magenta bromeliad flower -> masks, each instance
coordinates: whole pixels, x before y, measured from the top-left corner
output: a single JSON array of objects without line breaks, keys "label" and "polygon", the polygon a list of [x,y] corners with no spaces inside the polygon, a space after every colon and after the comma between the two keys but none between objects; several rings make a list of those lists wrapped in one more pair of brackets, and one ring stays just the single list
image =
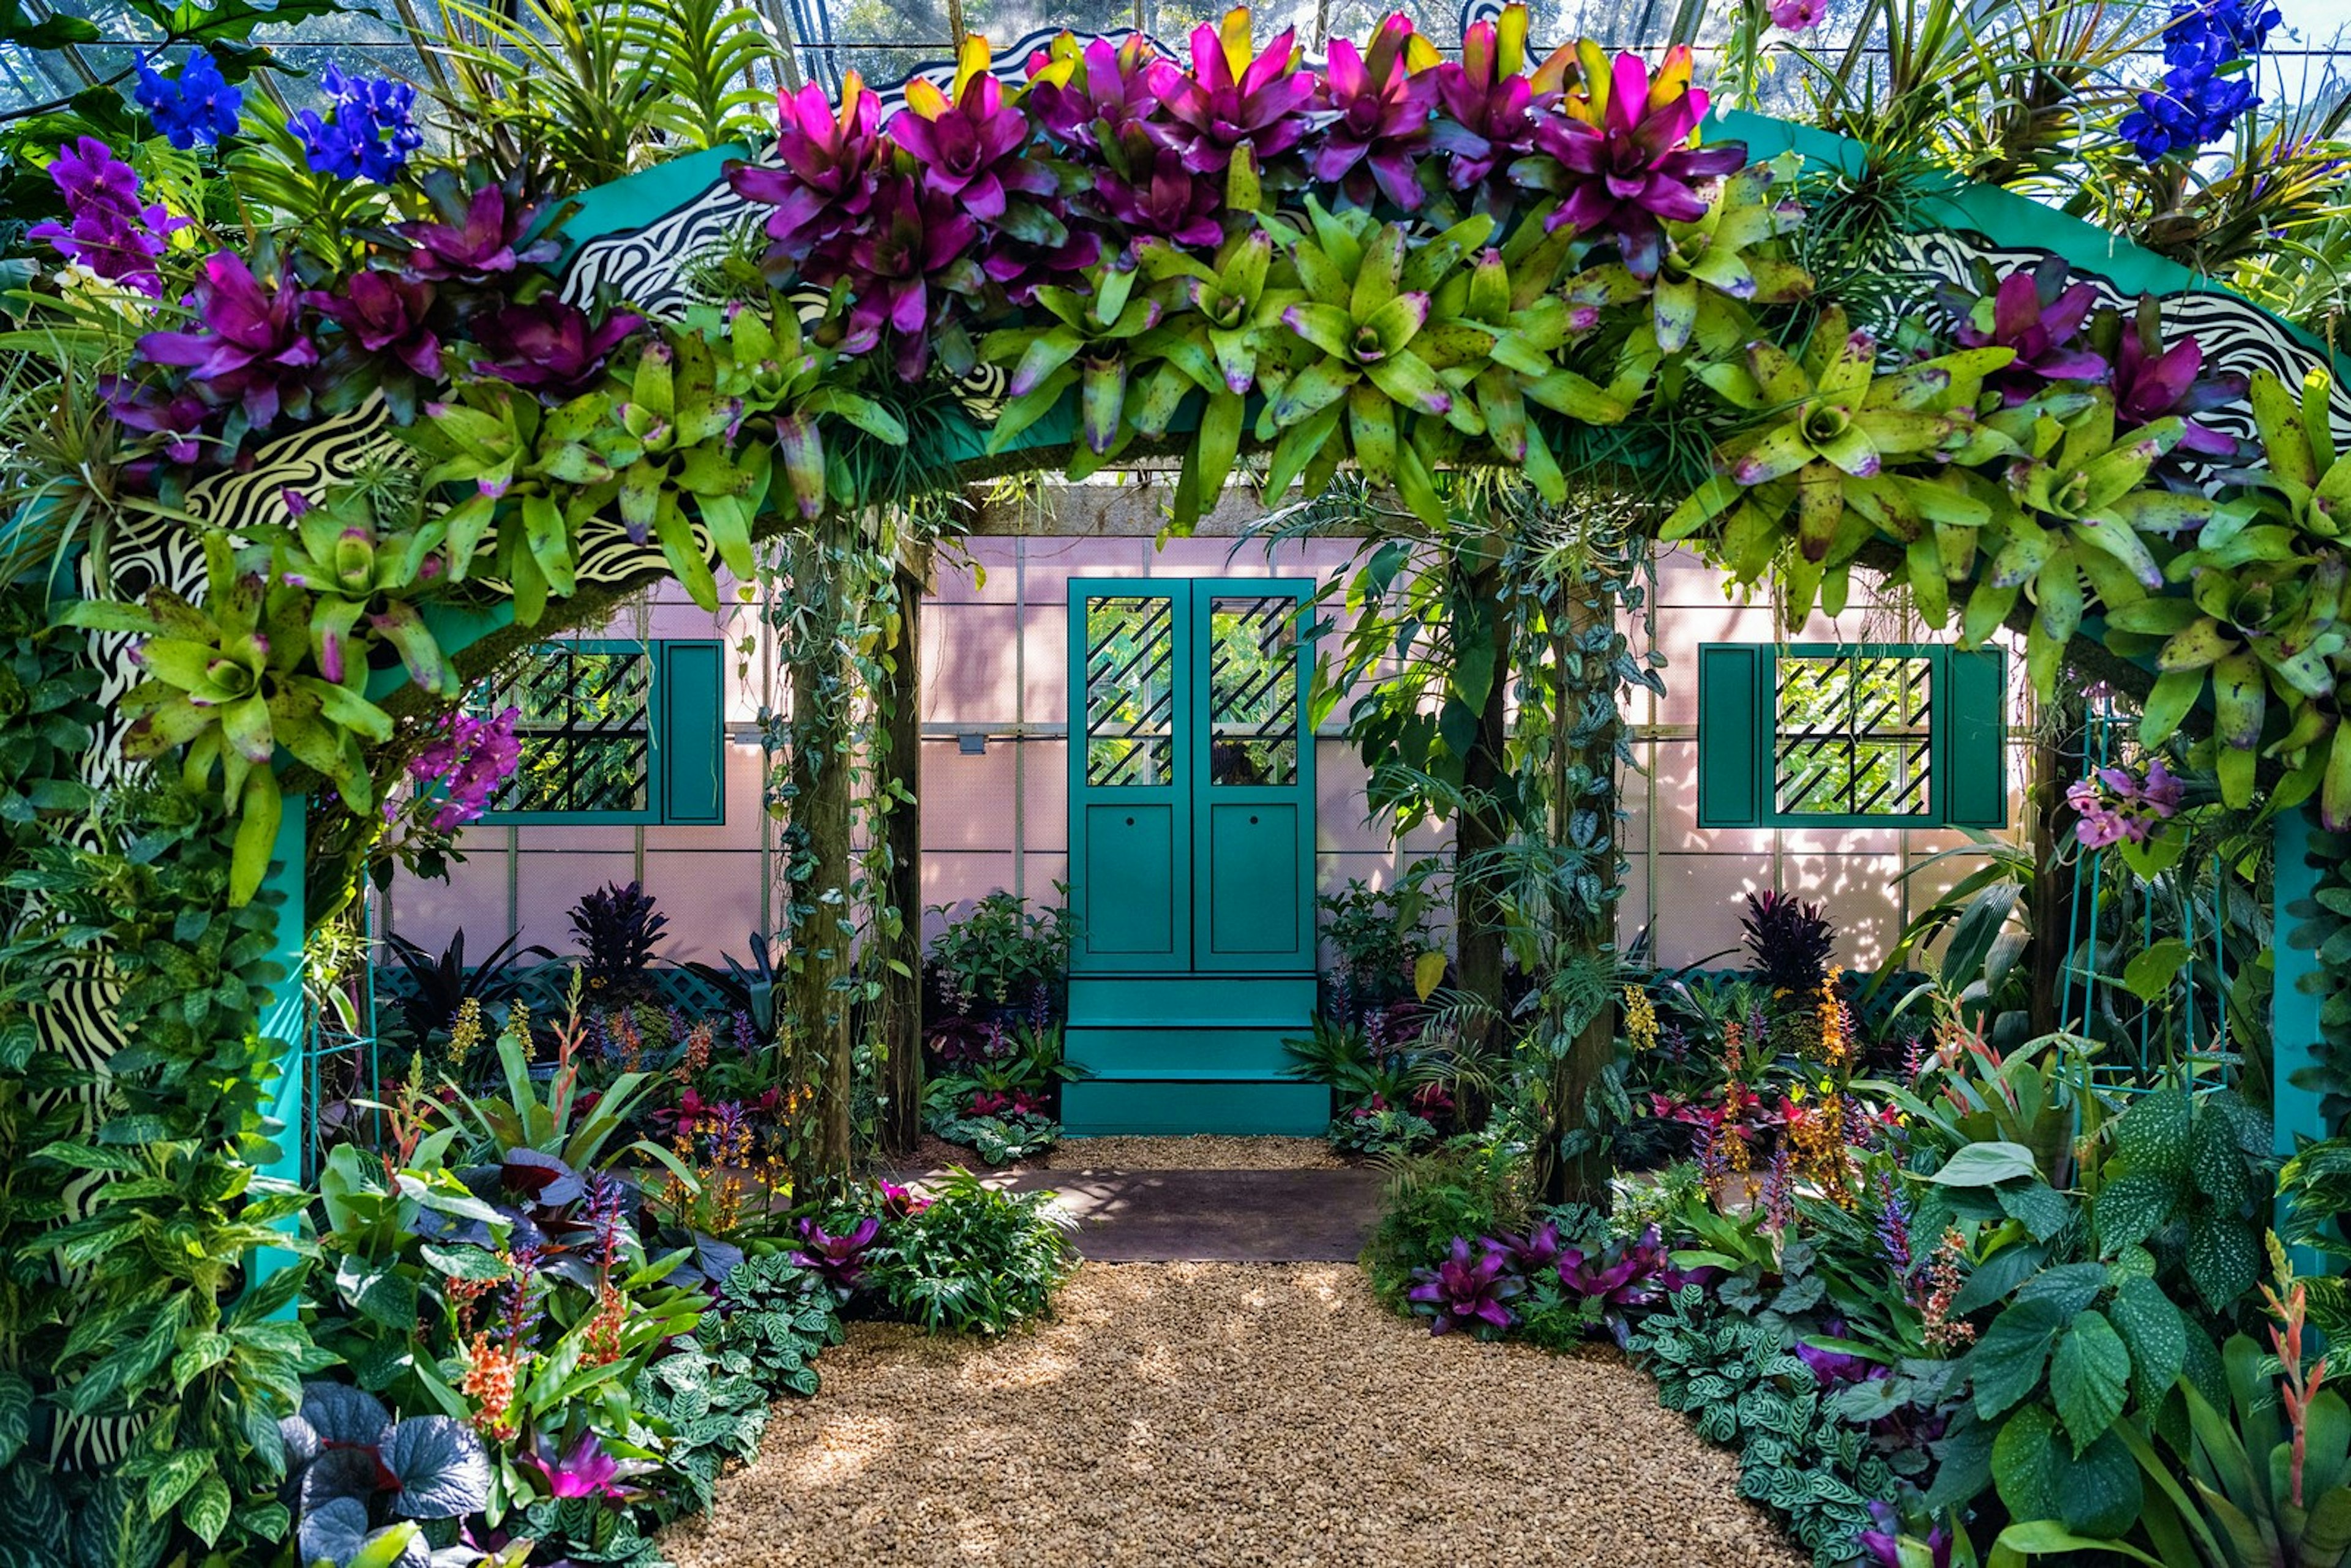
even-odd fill
[{"label": "magenta bromeliad flower", "polygon": [[1123,141],[1104,150],[1111,167],[1097,177],[1092,193],[1100,206],[1134,239],[1160,238],[1205,249],[1217,246],[1224,236],[1219,218],[1225,193],[1222,182],[1201,178],[1186,170],[1181,154],[1151,141],[1139,128],[1130,126]]},{"label": "magenta bromeliad flower", "polygon": [[363,271],[350,276],[340,295],[324,298],[321,311],[343,329],[350,340],[368,353],[392,361],[421,377],[438,378],[441,372],[439,340],[427,321],[435,302],[433,284],[379,271]]},{"label": "magenta bromeliad flower", "polygon": [[2197,338],[2188,334],[2166,350],[2162,345],[2159,318],[2152,297],[2143,299],[2135,317],[2122,324],[2115,350],[2113,385],[2118,425],[2126,430],[2175,415],[2184,419],[2184,433],[2175,450],[2213,459],[2230,459],[2241,455],[2241,443],[2224,432],[2199,421],[2195,415],[2243,400],[2250,378],[2235,371],[2203,375],[2203,352]]},{"label": "magenta bromeliad flower", "polygon": [[916,78],[905,86],[905,110],[890,118],[883,134],[914,158],[930,190],[956,198],[959,205],[984,225],[1004,219],[1012,195],[1047,196],[1058,188],[1054,175],[1043,163],[1022,155],[1030,133],[1027,117],[1006,99],[1002,83],[988,68],[990,58],[987,42],[975,36],[964,46],[950,95],[927,78]]},{"label": "magenta bromeliad flower", "polygon": [[1557,101],[1567,50],[1557,51],[1531,78],[1524,71],[1528,16],[1522,7],[1512,6],[1497,21],[1479,21],[1466,31],[1460,61],[1441,63],[1433,74],[1440,113],[1431,130],[1430,146],[1447,156],[1447,183],[1457,192],[1485,186],[1513,160],[1532,150],[1537,111]]},{"label": "magenta bromeliad flower", "polygon": [[1547,230],[1571,224],[1579,234],[1605,228],[1614,235],[1625,267],[1640,278],[1655,277],[1662,257],[1662,220],[1690,222],[1704,216],[1708,204],[1697,187],[1704,181],[1734,172],[1747,162],[1743,143],[1697,146],[1697,132],[1708,103],[1708,94],[1689,83],[1694,62],[1687,46],[1675,46],[1654,73],[1637,55],[1621,52],[1604,71],[1597,49],[1587,51],[1583,88],[1562,101],[1563,114],[1541,120],[1534,131],[1538,157],[1520,160],[1510,167],[1514,181],[1565,196],[1545,223]]},{"label": "magenta bromeliad flower", "polygon": [[559,1454],[543,1437],[522,1458],[537,1471],[551,1497],[559,1500],[578,1499],[626,1500],[632,1490],[618,1483],[632,1469],[643,1469],[642,1465],[627,1466],[605,1451],[599,1436],[592,1430],[583,1431],[570,1448]]},{"label": "magenta bromeliad flower", "polygon": [[145,362],[184,370],[187,384],[208,404],[239,411],[250,428],[266,428],[282,411],[301,418],[310,405],[310,375],[319,358],[317,341],[304,316],[322,298],[301,288],[289,269],[281,269],[266,285],[244,259],[226,250],[209,256],[192,294],[200,328],[193,331],[156,331],[139,338],[135,352]]},{"label": "magenta bromeliad flower", "polygon": [[1564,1248],[1557,1222],[1548,1220],[1525,1234],[1506,1233],[1480,1239],[1481,1245],[1506,1255],[1511,1267],[1521,1274],[1530,1276],[1542,1270],[1554,1267],[1563,1254]]},{"label": "magenta bromeliad flower", "polygon": [[803,269],[809,281],[823,287],[847,278],[852,300],[842,350],[852,355],[871,351],[888,331],[896,334],[895,369],[905,381],[920,379],[931,358],[933,331],[945,319],[955,295],[977,292],[979,272],[968,256],[980,236],[978,224],[950,197],[913,177],[893,175],[879,182],[873,198],[871,227],[845,244],[839,240],[809,258]]},{"label": "magenta bromeliad flower", "polygon": [[1107,38],[1092,38],[1080,48],[1073,35],[1064,33],[1045,49],[1032,55],[1025,67],[1029,84],[1024,102],[1040,125],[1065,144],[1102,151],[1116,144],[1130,127],[1138,128],[1160,107],[1146,80],[1147,68],[1157,57],[1147,37],[1132,33],[1114,45]]},{"label": "magenta bromeliad flower", "polygon": [[873,197],[872,174],[882,152],[879,101],[855,70],[845,72],[837,110],[820,85],[810,82],[796,96],[778,95],[779,135],[773,155],[780,167],[732,163],[726,172],[731,187],[746,199],[775,206],[765,225],[770,245],[766,265],[772,276],[788,262],[796,267],[819,247],[862,228]]},{"label": "magenta bromeliad flower", "polygon": [[101,141],[85,135],[60,148],[47,172],[67,207],[67,223],[44,222],[30,228],[27,238],[47,242],[70,262],[77,262],[98,276],[152,297],[162,292],[155,260],[166,252],[168,235],[191,221],[170,214],[160,204],[140,203],[138,174]]},{"label": "magenta bromeliad flower", "polygon": [[1510,1329],[1516,1321],[1509,1303],[1525,1291],[1524,1281],[1510,1270],[1508,1254],[1489,1247],[1473,1254],[1473,1243],[1466,1237],[1454,1238],[1446,1259],[1435,1268],[1415,1269],[1406,1298],[1415,1312],[1430,1319],[1432,1336],[1463,1329],[1480,1338],[1492,1338]]},{"label": "magenta bromeliad flower", "polygon": [[1416,211],[1426,195],[1416,180],[1417,161],[1430,139],[1429,115],[1437,96],[1436,51],[1402,14],[1393,14],[1379,26],[1366,57],[1346,38],[1331,40],[1323,99],[1329,119],[1308,163],[1316,180],[1338,183],[1355,204],[1369,206],[1374,188],[1398,207]]},{"label": "magenta bromeliad flower", "polygon": [[2058,382],[2105,382],[2112,373],[2109,361],[2089,345],[2084,333],[2097,297],[2090,283],[2070,283],[2067,263],[2053,257],[2033,269],[2011,272],[1987,296],[1949,285],[1937,288],[1938,297],[1957,319],[1956,337],[1966,348],[2001,346],[2014,350],[2013,361],[1987,378],[2010,407],[2027,401]]},{"label": "magenta bromeliad flower", "polygon": [[1145,129],[1161,144],[1179,152],[1185,168],[1195,173],[1222,173],[1240,145],[1249,145],[1259,166],[1299,143],[1311,126],[1306,112],[1318,87],[1312,71],[1294,68],[1295,28],[1286,30],[1253,58],[1249,12],[1235,6],[1217,26],[1202,23],[1191,35],[1193,70],[1188,74],[1172,61],[1155,61],[1146,68],[1146,83],[1170,119],[1147,122]]},{"label": "magenta bromeliad flower", "polygon": [[413,277],[480,286],[524,268],[545,265],[560,256],[560,244],[550,235],[529,238],[538,207],[522,200],[519,180],[486,183],[468,193],[454,171],[444,168],[428,171],[419,183],[434,208],[434,218],[402,224],[397,232],[413,246],[402,266]]},{"label": "magenta bromeliad flower", "polygon": [[819,1275],[844,1302],[863,1284],[865,1253],[879,1235],[879,1221],[868,1216],[849,1231],[840,1236],[830,1235],[812,1219],[802,1219],[798,1226],[802,1246],[789,1254],[790,1263]]},{"label": "magenta bromeliad flower", "polygon": [[644,325],[640,316],[616,311],[599,325],[576,307],[549,293],[527,305],[510,305],[483,318],[477,329],[481,355],[475,369],[536,392],[549,402],[559,402],[583,392],[599,378],[610,355]]}]

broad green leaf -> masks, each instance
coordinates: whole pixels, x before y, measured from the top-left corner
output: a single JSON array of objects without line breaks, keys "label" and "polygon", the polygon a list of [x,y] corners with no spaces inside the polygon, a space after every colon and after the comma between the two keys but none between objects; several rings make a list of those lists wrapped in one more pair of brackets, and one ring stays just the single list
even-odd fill
[{"label": "broad green leaf", "polygon": [[2057,1343],[2049,1369],[2051,1394],[2077,1458],[2108,1431],[2127,1400],[2132,1360],[2123,1339],[2105,1316],[2092,1309],[2077,1315]]}]

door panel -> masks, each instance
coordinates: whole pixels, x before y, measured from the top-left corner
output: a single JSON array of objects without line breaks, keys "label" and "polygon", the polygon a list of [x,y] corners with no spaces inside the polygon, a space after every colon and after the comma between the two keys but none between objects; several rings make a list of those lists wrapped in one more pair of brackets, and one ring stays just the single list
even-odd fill
[{"label": "door panel", "polygon": [[1213,960],[1292,958],[1299,952],[1301,891],[1298,875],[1298,809],[1288,803],[1229,804],[1212,802],[1208,808],[1207,917],[1207,946]]},{"label": "door panel", "polygon": [[1088,805],[1083,817],[1085,853],[1084,885],[1090,890],[1083,920],[1087,947],[1101,957],[1178,963],[1176,904],[1176,810],[1168,803]]}]

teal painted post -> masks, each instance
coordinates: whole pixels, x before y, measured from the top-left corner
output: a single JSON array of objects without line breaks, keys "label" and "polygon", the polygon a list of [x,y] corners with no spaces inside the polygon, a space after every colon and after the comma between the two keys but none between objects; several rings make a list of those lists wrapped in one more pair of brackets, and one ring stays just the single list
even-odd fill
[{"label": "teal painted post", "polygon": [[[2294,1083],[2294,1074],[2316,1064],[2323,998],[2319,989],[2320,964],[2314,945],[2297,944],[2294,932],[2312,914],[2319,871],[2310,853],[2311,821],[2307,809],[2284,811],[2274,820],[2273,884],[2273,983],[2272,1005],[2273,1149],[2282,1156],[2291,1156],[2301,1140],[2325,1137],[2320,1091]],[[2324,1274],[2327,1266],[2315,1251],[2297,1247],[2292,1261],[2297,1273]]]},{"label": "teal painted post", "polygon": [[[275,1140],[277,1154],[261,1171],[266,1176],[298,1186],[302,1177],[308,1018],[303,981],[307,820],[307,797],[287,797],[263,891],[280,894],[272,958],[284,971],[260,1017],[260,1035],[280,1047],[277,1074],[268,1092],[266,1133]],[[256,1254],[252,1283],[258,1284],[293,1261],[293,1254],[280,1248],[261,1248]],[[282,1226],[290,1230],[298,1221],[289,1218]],[[290,1302],[283,1315],[293,1315]]]}]

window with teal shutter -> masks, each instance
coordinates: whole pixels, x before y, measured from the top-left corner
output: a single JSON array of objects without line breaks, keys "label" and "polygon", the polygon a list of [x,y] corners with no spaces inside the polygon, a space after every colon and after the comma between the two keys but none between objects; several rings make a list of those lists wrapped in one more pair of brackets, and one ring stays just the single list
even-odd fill
[{"label": "window with teal shutter", "polygon": [[512,706],[517,712],[518,766],[482,820],[493,825],[720,825],[724,821],[723,645],[716,640],[631,641],[583,639],[553,641],[536,645],[510,678],[477,697],[474,711],[492,714]]},{"label": "window with teal shutter", "polygon": [[2007,813],[2004,655],[1997,649],[1967,651],[1941,644],[1705,644],[1698,653],[1698,820],[1700,827],[2004,826]]}]

